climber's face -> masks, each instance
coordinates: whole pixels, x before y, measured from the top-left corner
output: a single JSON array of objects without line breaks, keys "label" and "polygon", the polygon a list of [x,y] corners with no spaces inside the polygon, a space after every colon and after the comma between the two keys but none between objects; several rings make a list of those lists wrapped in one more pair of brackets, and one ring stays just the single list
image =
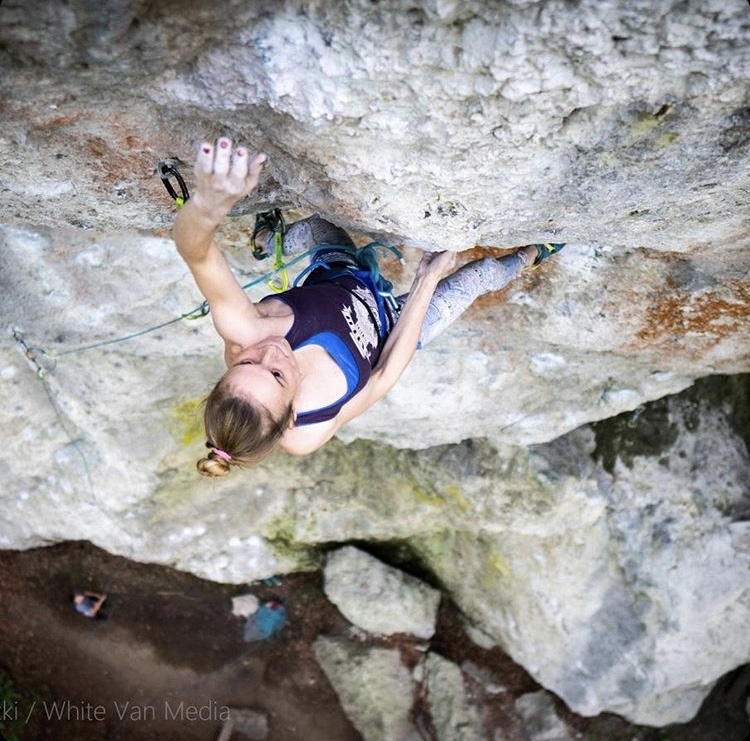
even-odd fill
[{"label": "climber's face", "polygon": [[275,420],[282,418],[293,403],[300,381],[300,369],[290,345],[283,337],[271,337],[242,350],[234,360],[224,378],[229,390],[235,395],[258,403],[267,409]]}]

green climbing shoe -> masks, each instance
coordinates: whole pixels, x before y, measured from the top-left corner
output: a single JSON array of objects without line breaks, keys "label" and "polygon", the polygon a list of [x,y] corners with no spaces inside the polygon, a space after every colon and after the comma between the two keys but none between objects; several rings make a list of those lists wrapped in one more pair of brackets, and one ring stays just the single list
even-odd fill
[{"label": "green climbing shoe", "polygon": [[565,246],[565,243],[547,243],[543,244],[535,244],[534,246],[537,250],[537,258],[533,261],[533,266],[536,266],[546,259],[562,250]]}]

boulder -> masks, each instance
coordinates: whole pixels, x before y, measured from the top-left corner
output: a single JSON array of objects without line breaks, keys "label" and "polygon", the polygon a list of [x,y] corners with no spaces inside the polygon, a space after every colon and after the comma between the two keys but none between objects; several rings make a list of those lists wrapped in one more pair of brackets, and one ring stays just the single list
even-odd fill
[{"label": "boulder", "polygon": [[324,588],[327,596],[350,622],[361,629],[375,634],[390,635],[398,633],[407,633],[421,639],[429,639],[434,635],[440,598],[440,592],[430,587],[420,580],[387,565],[359,549],[349,546],[329,552],[324,570]]},{"label": "boulder", "polygon": [[409,670],[402,664],[399,650],[365,646],[343,639],[320,636],[315,641],[314,648],[317,659],[337,694],[347,716],[366,741],[418,741],[422,738],[410,718],[416,687]]},{"label": "boulder", "polygon": [[424,676],[423,681],[429,705],[431,722],[438,741],[484,741],[488,736],[477,707],[471,702],[464,680],[462,671],[457,665],[441,656],[432,652],[427,654],[421,669]]}]

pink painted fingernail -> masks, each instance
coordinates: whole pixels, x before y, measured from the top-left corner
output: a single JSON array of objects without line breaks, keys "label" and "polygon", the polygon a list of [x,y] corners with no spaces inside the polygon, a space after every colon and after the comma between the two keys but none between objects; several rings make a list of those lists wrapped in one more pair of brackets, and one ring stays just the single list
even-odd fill
[{"label": "pink painted fingernail", "polygon": [[246,153],[244,149],[237,149],[236,152],[236,156],[241,157],[245,155]]},{"label": "pink painted fingernail", "polygon": [[205,145],[202,149],[203,153],[208,154],[209,154],[211,150],[210,147],[206,146]]},{"label": "pink painted fingernail", "polygon": [[229,142],[226,140],[221,140],[220,143],[220,147],[224,149],[225,149],[229,146]]}]

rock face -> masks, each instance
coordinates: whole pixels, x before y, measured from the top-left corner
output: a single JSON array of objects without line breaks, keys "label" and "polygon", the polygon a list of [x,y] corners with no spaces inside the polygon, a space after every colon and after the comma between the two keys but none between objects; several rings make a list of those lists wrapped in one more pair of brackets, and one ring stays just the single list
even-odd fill
[{"label": "rock face", "polygon": [[[431,572],[472,621],[578,713],[617,712],[636,722],[658,725],[688,719],[719,675],[749,660],[747,375],[750,364],[748,194],[750,19],[745,2],[480,2],[181,2],[179,8],[133,0],[115,4],[6,2],[0,7],[3,129],[0,133],[0,237],[3,341],[0,374],[4,394],[0,547],[21,548],[78,538],[138,560],[166,563],[216,580],[241,582],[319,563],[321,547],[353,541],[397,544]],[[317,210],[356,233],[405,246],[406,266],[384,266],[398,287],[407,289],[421,249],[471,249],[466,259],[518,244],[550,240],[569,244],[556,259],[473,308],[450,332],[422,351],[391,394],[323,450],[299,461],[279,457],[219,484],[197,479],[191,462],[203,452],[198,403],[222,369],[219,344],[207,318],[170,321],[201,304],[169,237],[174,209],[154,170],[161,157],[175,157],[191,188],[190,163],[200,141],[223,133],[270,153],[270,168],[257,194],[237,208],[220,233],[233,266],[255,299],[263,295],[265,270],[246,250],[254,211],[273,202],[300,216]]]},{"label": "rock face", "polygon": [[[429,654],[425,659],[423,667],[427,694],[429,701],[432,723],[435,728],[438,741],[481,741],[487,737],[480,715],[468,698],[461,670],[456,665],[436,654]],[[497,730],[493,736],[502,741],[501,733]]]},{"label": "rock face", "polygon": [[400,633],[407,633],[424,640],[431,638],[435,631],[440,593],[417,579],[384,564],[377,559],[353,547],[345,547],[329,554],[324,571],[324,584],[326,594],[348,620],[360,629],[376,634],[390,635]]},{"label": "rock face", "polygon": [[317,658],[335,689],[349,718],[358,730],[369,741],[388,741],[392,739],[402,739],[406,741],[418,741],[421,737],[409,718],[415,691],[415,684],[409,671],[403,664],[398,650],[383,648],[367,649],[345,640],[319,636],[314,647]]},{"label": "rock face", "polygon": [[572,741],[570,733],[563,722],[557,717],[552,699],[548,693],[541,691],[524,695],[516,701],[516,706],[520,713],[527,718],[526,731],[531,741]]}]

